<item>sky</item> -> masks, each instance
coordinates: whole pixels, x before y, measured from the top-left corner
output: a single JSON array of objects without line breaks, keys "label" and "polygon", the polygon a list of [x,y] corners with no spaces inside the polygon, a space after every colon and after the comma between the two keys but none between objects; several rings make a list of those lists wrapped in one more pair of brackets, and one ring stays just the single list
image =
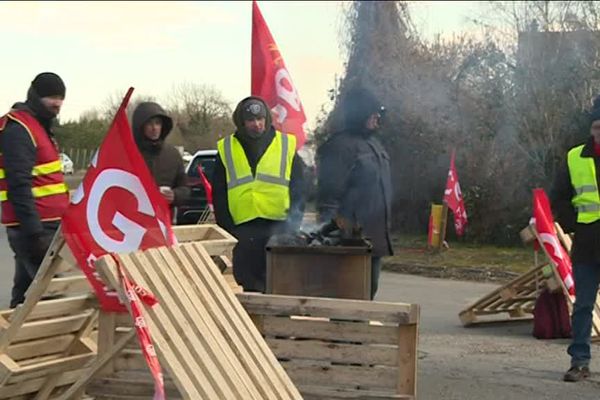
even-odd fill
[{"label": "sky", "polygon": [[[109,97],[120,98],[131,85],[135,88],[134,95],[152,96],[160,102],[166,102],[175,86],[187,83],[209,85],[219,91],[232,106],[250,93],[251,1],[171,2],[118,1],[110,2],[0,1],[0,38],[3,51],[0,81],[0,109],[7,111],[15,101],[24,101],[30,81],[40,72],[49,71],[57,73],[66,81],[67,93],[60,117],[62,121],[77,119],[82,112],[95,108],[102,109]],[[345,1],[259,1],[258,4],[281,53],[304,106],[309,128],[313,128],[320,109],[329,105],[327,92],[343,74],[345,55],[340,39]],[[467,19],[479,6],[474,2],[423,2],[411,3],[411,16],[419,29],[427,39],[438,33],[447,36],[470,29]]]}]

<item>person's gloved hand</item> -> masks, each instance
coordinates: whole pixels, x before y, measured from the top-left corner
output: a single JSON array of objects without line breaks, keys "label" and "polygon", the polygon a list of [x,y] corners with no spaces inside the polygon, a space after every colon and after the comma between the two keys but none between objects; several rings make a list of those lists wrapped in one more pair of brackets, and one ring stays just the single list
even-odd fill
[{"label": "person's gloved hand", "polygon": [[29,239],[30,247],[31,254],[30,255],[32,261],[37,265],[41,264],[48,249],[50,245],[52,240],[52,236],[42,233],[31,235]]}]

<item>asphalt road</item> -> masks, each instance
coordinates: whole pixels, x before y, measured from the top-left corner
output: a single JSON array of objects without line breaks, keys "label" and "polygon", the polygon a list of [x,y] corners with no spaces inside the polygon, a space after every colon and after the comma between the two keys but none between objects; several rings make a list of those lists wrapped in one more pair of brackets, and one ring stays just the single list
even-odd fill
[{"label": "asphalt road", "polygon": [[[418,398],[422,400],[518,400],[567,399],[590,400],[600,398],[600,376],[594,375],[590,381],[572,384],[562,382],[561,378],[568,365],[567,340],[537,340],[531,336],[532,322],[506,323],[466,328],[462,327],[458,318],[458,312],[497,286],[491,284],[444,280],[383,272],[381,278],[380,290],[376,300],[414,303],[421,304],[421,323],[419,335]],[[0,307],[5,309],[8,305],[14,265],[11,251],[7,244],[5,230],[0,228],[0,259],[3,265],[0,269]],[[592,371],[600,371],[600,362],[597,358],[591,362]],[[594,345],[593,351],[598,354],[598,346]]]}]

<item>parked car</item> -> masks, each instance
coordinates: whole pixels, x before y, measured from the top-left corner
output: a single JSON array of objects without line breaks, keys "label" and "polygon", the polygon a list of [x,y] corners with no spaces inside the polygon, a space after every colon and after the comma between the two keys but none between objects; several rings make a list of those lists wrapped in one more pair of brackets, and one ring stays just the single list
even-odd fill
[{"label": "parked car", "polygon": [[200,150],[195,153],[186,167],[186,172],[188,179],[188,183],[191,192],[189,201],[185,204],[178,206],[176,212],[176,224],[180,225],[189,224],[196,224],[207,205],[206,194],[197,168],[201,166],[204,174],[211,183],[217,154],[217,150]]},{"label": "parked car", "polygon": [[61,163],[61,169],[64,175],[65,174],[73,174],[74,172],[74,165],[72,161],[68,155],[64,153],[60,153],[59,155]]}]

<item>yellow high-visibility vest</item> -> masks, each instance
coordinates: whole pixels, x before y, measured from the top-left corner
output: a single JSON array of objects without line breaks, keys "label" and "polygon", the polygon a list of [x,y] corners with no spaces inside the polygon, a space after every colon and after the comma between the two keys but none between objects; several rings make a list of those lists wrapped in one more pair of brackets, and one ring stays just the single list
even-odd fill
[{"label": "yellow high-visibility vest", "polygon": [[274,220],[283,220],[287,218],[290,205],[290,199],[289,186],[293,159],[295,154],[296,142],[295,136],[286,134],[276,131],[275,136],[256,166],[255,177],[253,174],[242,145],[234,135],[228,136],[218,142],[218,152],[225,167],[228,192],[228,207],[234,222],[237,225],[259,218]]},{"label": "yellow high-visibility vest", "polygon": [[583,149],[584,145],[573,148],[569,151],[567,156],[568,166],[571,182],[576,195],[572,198],[572,205],[577,209],[577,223],[591,223],[600,220],[600,197],[597,184],[595,163],[593,157],[581,157],[581,153]]}]

